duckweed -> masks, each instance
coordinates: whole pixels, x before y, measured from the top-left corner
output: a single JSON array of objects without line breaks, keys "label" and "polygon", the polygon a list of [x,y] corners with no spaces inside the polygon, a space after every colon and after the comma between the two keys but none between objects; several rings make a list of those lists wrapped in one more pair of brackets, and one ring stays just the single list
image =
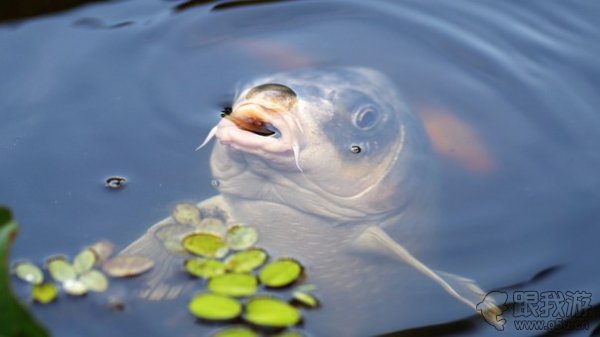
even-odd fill
[{"label": "duckweed", "polygon": [[189,303],[188,306],[189,311],[195,316],[201,319],[210,320],[229,320],[237,317],[241,314],[242,306],[239,301],[230,297],[222,295],[207,293],[201,293],[194,296]]},{"label": "duckweed", "polygon": [[260,282],[266,286],[275,288],[289,285],[296,281],[300,276],[302,272],[302,268],[300,264],[292,259],[286,258],[282,258],[268,264],[260,270],[259,274],[258,274]]},{"label": "duckweed", "polygon": [[211,291],[217,294],[226,295],[236,297],[248,296],[254,294],[257,289],[257,281],[255,276],[250,274],[231,273],[217,276],[210,279],[207,287]]},{"label": "duckweed", "polygon": [[253,324],[261,326],[274,327],[288,327],[293,326],[299,323],[301,319],[300,311],[287,303],[279,299],[265,296],[251,298],[246,305],[246,311],[244,315],[245,320]]}]

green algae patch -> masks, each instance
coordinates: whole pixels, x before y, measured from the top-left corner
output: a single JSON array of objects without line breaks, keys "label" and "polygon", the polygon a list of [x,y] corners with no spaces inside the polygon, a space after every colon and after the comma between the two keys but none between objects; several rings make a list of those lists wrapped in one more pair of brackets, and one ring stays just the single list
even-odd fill
[{"label": "green algae patch", "polygon": [[260,270],[259,274],[258,274],[260,282],[266,286],[274,288],[283,287],[291,284],[297,280],[302,273],[303,268],[297,261],[287,258],[282,258],[268,264]]},{"label": "green algae patch", "polygon": [[299,323],[301,319],[301,315],[298,309],[279,299],[265,296],[250,298],[246,306],[246,311],[243,318],[248,322],[260,326],[281,328],[293,326]]},{"label": "green algae patch", "polygon": [[103,269],[105,273],[112,277],[130,277],[139,275],[151,269],[154,265],[154,261],[151,259],[142,255],[119,255],[107,261],[103,266]]},{"label": "green algae patch", "polygon": [[189,252],[199,256],[213,258],[222,258],[227,254],[228,250],[227,244],[226,244],[221,237],[211,233],[195,233],[185,236],[182,242],[183,247]]},{"label": "green algae patch", "polygon": [[197,277],[205,278],[205,279],[221,275],[226,272],[226,267],[224,263],[218,260],[201,258],[192,258],[185,260],[184,265],[185,270],[190,274]]},{"label": "green algae patch", "polygon": [[228,328],[221,330],[218,331],[211,336],[213,337],[258,337],[258,334],[254,331],[248,328],[239,326],[235,326],[235,327]]},{"label": "green algae patch", "polygon": [[226,237],[226,241],[229,247],[234,250],[243,250],[248,248],[252,246],[257,242],[258,238],[258,234],[256,230],[252,227],[240,225],[234,225],[227,230]]},{"label": "green algae patch", "polygon": [[225,264],[228,270],[238,273],[244,273],[251,272],[257,268],[264,264],[268,257],[268,255],[263,249],[257,248],[252,248],[247,250],[236,253],[230,256],[225,260]]},{"label": "green algae patch", "polygon": [[13,273],[20,279],[28,283],[32,284],[37,285],[42,283],[44,279],[43,273],[41,269],[35,265],[27,261],[22,261],[17,263],[13,267]]},{"label": "green algae patch", "polygon": [[182,204],[177,204],[174,208],[172,212],[172,216],[175,220],[177,222],[184,225],[195,225],[200,223],[200,211],[194,204],[188,203],[180,203]]},{"label": "green algae patch", "polygon": [[55,300],[58,295],[58,291],[57,287],[53,284],[49,283],[43,283],[35,285],[31,288],[31,298],[35,301],[42,304],[46,304],[51,302]]},{"label": "green algae patch", "polygon": [[207,293],[200,293],[193,297],[188,304],[188,309],[195,317],[206,320],[220,321],[233,319],[239,316],[242,310],[242,306],[240,302],[233,298],[222,295]]},{"label": "green algae patch", "polygon": [[217,276],[210,279],[207,287],[211,291],[218,294],[231,296],[234,297],[238,297],[249,296],[255,293],[257,289],[258,283],[255,276],[250,274],[245,274],[231,273]]},{"label": "green algae patch", "polygon": [[18,230],[18,224],[12,220],[12,216],[9,210],[0,206],[0,305],[1,310],[0,319],[0,336],[7,337],[49,337],[48,331],[36,321],[34,317],[14,296],[10,285],[10,281],[8,264],[9,258],[9,252],[12,241],[17,234]]}]

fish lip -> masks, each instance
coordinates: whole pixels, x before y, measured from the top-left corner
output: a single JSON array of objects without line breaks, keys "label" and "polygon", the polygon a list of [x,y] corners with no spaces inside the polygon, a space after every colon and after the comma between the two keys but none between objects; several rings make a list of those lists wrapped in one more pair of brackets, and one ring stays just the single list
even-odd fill
[{"label": "fish lip", "polygon": [[[225,116],[217,125],[215,135],[221,144],[246,152],[260,155],[271,154],[287,155],[293,153],[293,147],[299,143],[300,129],[299,123],[297,119],[291,111],[278,111],[254,102],[243,102],[235,105],[230,115]],[[253,113],[260,118],[263,123],[272,125],[277,131],[277,136],[271,135],[261,135],[249,130],[242,129],[231,120],[231,116],[235,116],[245,112]]]}]

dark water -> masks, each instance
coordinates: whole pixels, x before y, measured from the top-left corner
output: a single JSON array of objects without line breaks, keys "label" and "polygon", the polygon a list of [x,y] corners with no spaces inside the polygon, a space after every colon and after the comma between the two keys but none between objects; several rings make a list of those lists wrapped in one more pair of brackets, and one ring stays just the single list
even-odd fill
[{"label": "dark water", "polygon": [[[600,272],[597,262],[600,227],[600,111],[600,29],[597,24],[600,8],[594,1],[466,2],[380,1],[376,2],[296,1],[215,8],[209,2],[133,1],[91,4],[65,12],[0,24],[0,202],[11,207],[22,226],[12,257],[40,261],[54,252],[71,254],[103,237],[123,248],[182,200],[199,201],[213,195],[208,164],[209,151],[193,151],[219,117],[219,110],[230,103],[237,81],[280,70],[329,65],[356,65],[372,67],[387,73],[425,124],[440,126],[449,136],[449,149],[436,151],[441,167],[439,241],[421,243],[420,258],[432,266],[476,279],[486,290],[514,286],[533,291],[583,290],[592,294],[592,304],[600,304]],[[35,312],[58,336],[105,335],[198,335],[213,330],[196,324],[183,308],[187,299],[161,304],[132,303],[124,313],[112,313],[104,308],[105,296],[93,295],[83,299],[62,298],[56,305],[35,308]],[[456,321],[428,315],[428,309],[439,304],[434,297],[406,305],[422,316],[415,322],[388,313],[394,329],[412,335],[490,335],[496,331],[477,316]],[[324,336],[333,322],[319,322],[319,310],[307,315],[303,329],[313,335]],[[128,178],[125,189],[115,191],[104,188],[104,178],[118,174]],[[588,336],[599,322],[591,318],[588,329],[574,333]],[[126,292],[126,282],[114,282],[111,292]],[[372,334],[384,332],[373,326]],[[503,335],[517,334],[509,329]]]}]

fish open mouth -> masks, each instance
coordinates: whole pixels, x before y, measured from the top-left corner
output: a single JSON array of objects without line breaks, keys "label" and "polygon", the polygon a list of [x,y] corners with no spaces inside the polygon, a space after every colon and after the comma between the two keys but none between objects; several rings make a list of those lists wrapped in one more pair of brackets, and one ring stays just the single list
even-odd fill
[{"label": "fish open mouth", "polygon": [[197,149],[203,148],[214,136],[224,145],[249,153],[264,156],[269,155],[272,159],[273,155],[280,157],[293,156],[297,168],[301,171],[299,160],[300,144],[299,139],[302,129],[298,120],[291,111],[283,111],[275,107],[257,103],[245,101],[235,105],[231,111],[226,111],[222,114],[223,118],[209,133],[204,141]]}]

